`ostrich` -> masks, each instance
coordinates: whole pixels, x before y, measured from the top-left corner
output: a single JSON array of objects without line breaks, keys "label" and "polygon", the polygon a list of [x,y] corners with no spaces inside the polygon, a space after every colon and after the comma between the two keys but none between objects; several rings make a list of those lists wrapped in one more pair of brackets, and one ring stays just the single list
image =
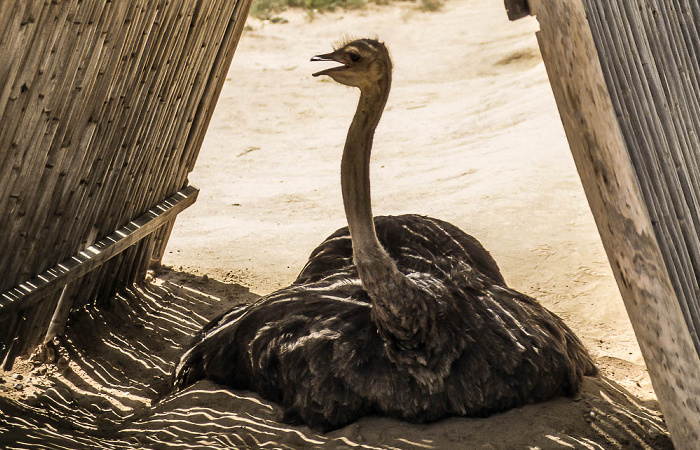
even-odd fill
[{"label": "ostrich", "polygon": [[383,111],[390,90],[392,65],[386,46],[374,39],[361,39],[347,43],[331,53],[313,57],[311,61],[334,61],[341,64],[312,75],[325,75],[342,84],[360,88],[360,100],[346,139],[341,167],[342,194],[349,227],[339,229],[316,248],[294,283],[249,305],[238,306],[211,321],[196,336],[174,370],[173,391],[181,390],[203,377],[237,389],[251,390],[282,405],[284,422],[305,424],[325,431],[338,428],[368,414],[385,414],[412,422],[427,422],[454,415],[483,416],[561,395],[575,395],[584,375],[596,374],[596,368],[582,343],[561,319],[541,306],[535,299],[508,288],[494,260],[477,240],[447,222],[419,215],[373,217],[370,200],[369,164],[374,132]]}]

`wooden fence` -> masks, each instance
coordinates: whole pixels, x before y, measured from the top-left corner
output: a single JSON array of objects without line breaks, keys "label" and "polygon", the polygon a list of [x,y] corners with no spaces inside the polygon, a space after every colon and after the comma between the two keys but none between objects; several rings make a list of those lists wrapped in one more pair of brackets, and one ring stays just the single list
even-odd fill
[{"label": "wooden fence", "polygon": [[690,449],[700,448],[700,263],[700,81],[700,6],[697,0],[505,0],[511,19],[532,13],[540,21],[539,43],[566,133],[581,179],[673,440],[677,448]]},{"label": "wooden fence", "polygon": [[9,0],[0,2],[0,296],[0,358],[8,368],[17,355],[26,354],[45,339],[52,317],[60,329],[69,309],[109,299],[116,288],[141,279],[152,260],[159,261],[177,213],[195,200],[198,190],[187,186],[187,174],[191,172],[249,10],[252,0],[75,0],[46,2],[42,0]]}]

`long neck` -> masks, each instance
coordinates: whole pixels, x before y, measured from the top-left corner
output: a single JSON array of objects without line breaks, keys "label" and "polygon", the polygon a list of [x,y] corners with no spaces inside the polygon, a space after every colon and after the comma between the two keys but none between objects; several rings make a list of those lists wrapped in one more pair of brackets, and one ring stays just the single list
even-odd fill
[{"label": "long neck", "polygon": [[370,182],[370,158],[375,130],[380,119],[389,94],[390,86],[390,73],[387,78],[370,89],[362,90],[358,106],[347,136],[341,166],[341,181],[343,198],[346,215],[351,235],[356,264],[383,257],[386,253],[382,248],[376,236],[371,205]]},{"label": "long neck", "polygon": [[399,271],[396,264],[380,244],[376,234],[371,206],[370,183],[370,157],[374,133],[387,100],[390,87],[390,75],[384,83],[380,83],[375,90],[368,92],[362,91],[357,110],[349,130],[343,154],[341,170],[341,181],[344,205],[352,241],[354,260],[362,284],[373,304],[372,317],[381,335],[386,336],[390,335],[404,342],[404,347],[411,347],[405,342],[413,342],[417,336],[424,336],[418,342],[422,342],[428,329],[428,318],[425,294],[411,281]]},{"label": "long neck", "polygon": [[[396,313],[396,295],[408,289],[406,277],[399,271],[395,263],[381,245],[376,234],[371,205],[370,180],[370,158],[374,134],[389,95],[391,76],[390,72],[380,82],[367,89],[362,90],[356,113],[348,132],[341,165],[341,183],[345,210],[352,241],[354,260],[362,284],[375,305],[375,319],[392,321],[390,315]],[[393,308],[389,308],[389,303],[393,303]]]}]

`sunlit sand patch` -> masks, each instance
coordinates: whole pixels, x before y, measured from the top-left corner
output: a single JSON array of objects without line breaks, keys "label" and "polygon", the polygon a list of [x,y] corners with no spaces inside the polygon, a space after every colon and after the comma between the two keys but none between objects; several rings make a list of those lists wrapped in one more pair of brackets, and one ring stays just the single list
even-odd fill
[{"label": "sunlit sand patch", "polygon": [[[206,292],[206,283],[197,282],[198,289],[169,289],[174,283],[162,282],[155,285],[146,285],[120,294],[114,310],[91,310],[76,318],[64,341],[70,360],[62,370],[48,370],[46,389],[37,395],[9,403],[0,397],[0,447],[5,446],[7,436],[13,436],[12,445],[18,449],[52,448],[65,449],[100,448],[111,449],[144,448],[202,449],[257,448],[301,449],[314,448],[388,449],[473,448],[503,439],[498,430],[517,427],[523,435],[516,441],[505,441],[494,447],[506,449],[526,441],[531,448],[579,448],[596,450],[614,448],[670,448],[667,434],[659,412],[607,379],[587,379],[579,401],[561,398],[544,404],[531,405],[484,419],[453,418],[425,425],[414,425],[384,417],[367,417],[340,430],[322,434],[301,426],[279,423],[280,407],[252,393],[232,390],[204,380],[177,394],[166,396],[170,372],[193,332],[206,322],[205,317],[220,314],[233,299],[210,302],[218,292]],[[132,320],[124,321],[122,308],[131,312]]]}]

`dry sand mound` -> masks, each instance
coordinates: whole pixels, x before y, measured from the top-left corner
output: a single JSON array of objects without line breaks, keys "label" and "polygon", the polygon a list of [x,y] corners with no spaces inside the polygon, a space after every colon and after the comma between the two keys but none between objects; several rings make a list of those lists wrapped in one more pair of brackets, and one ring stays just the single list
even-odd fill
[{"label": "dry sand mound", "polygon": [[[323,435],[302,426],[290,426],[278,422],[279,408],[250,392],[232,391],[208,381],[199,382],[177,395],[161,397],[159,393],[167,391],[169,372],[192,334],[207,321],[203,316],[224,310],[236,299],[252,299],[244,288],[186,274],[166,271],[152,283],[117,295],[111,310],[84,312],[75,317],[63,344],[69,362],[32,370],[29,363],[20,364],[23,388],[0,400],[0,448],[25,449],[51,448],[150,449],[184,448],[191,449],[272,448],[449,449],[586,448],[590,449],[627,448],[672,448],[655,402],[640,402],[609,378],[587,378],[579,399],[559,398],[546,403],[531,405],[483,419],[451,418],[425,425],[414,425],[385,417],[367,417],[342,429]],[[10,387],[14,380],[5,380],[4,386]]]}]

